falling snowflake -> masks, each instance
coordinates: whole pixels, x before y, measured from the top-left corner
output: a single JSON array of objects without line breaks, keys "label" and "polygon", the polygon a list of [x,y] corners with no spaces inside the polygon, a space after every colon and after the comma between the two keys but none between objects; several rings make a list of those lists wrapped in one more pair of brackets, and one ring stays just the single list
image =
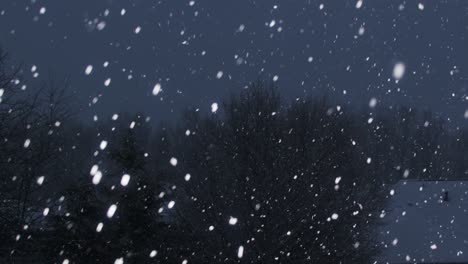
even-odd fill
[{"label": "falling snowflake", "polygon": [[161,87],[161,84],[159,83],[158,83],[154,85],[152,92],[153,95],[157,95],[162,91]]},{"label": "falling snowflake", "polygon": [[23,145],[24,148],[28,148],[30,146],[31,140],[30,139],[26,139]]},{"label": "falling snowflake", "polygon": [[99,184],[102,178],[102,172],[98,170],[98,171],[95,172],[92,179],[92,183],[95,185]]},{"label": "falling snowflake", "polygon": [[406,68],[405,64],[401,62],[399,62],[395,64],[393,70],[393,78],[397,80],[400,80],[404,76]]},{"label": "falling snowflake", "polygon": [[356,3],[355,7],[358,9],[360,9],[361,8],[363,4],[363,0],[358,0]]},{"label": "falling snowflake", "polygon": [[85,70],[85,74],[88,75],[90,75],[91,74],[93,70],[93,66],[92,65],[88,65]]},{"label": "falling snowflake", "polygon": [[108,142],[104,140],[102,140],[99,146],[100,149],[103,150],[107,147]]},{"label": "falling snowflake", "polygon": [[186,180],[184,181],[189,181],[191,177],[191,175],[187,173],[184,178]]},{"label": "falling snowflake", "polygon": [[271,23],[270,21],[269,26],[270,28],[275,26],[276,22],[275,20],[271,20]]},{"label": "falling snowflake", "polygon": [[124,174],[121,179],[120,184],[125,187],[126,186],[127,186],[129,182],[131,177],[130,176],[129,174]]},{"label": "falling snowflake", "polygon": [[373,97],[373,98],[370,99],[369,103],[369,107],[371,108],[375,108],[377,104],[377,99]]},{"label": "falling snowflake", "polygon": [[39,176],[41,177],[38,177],[36,181],[38,185],[42,185],[44,181],[45,177],[43,176]]},{"label": "falling snowflake", "polygon": [[93,165],[90,171],[90,175],[93,175],[91,176],[95,175],[99,168],[98,165]]},{"label": "falling snowflake", "polygon": [[113,204],[108,208],[107,212],[107,216],[108,218],[112,218],[114,215],[117,209],[117,205]]},{"label": "falling snowflake", "polygon": [[212,113],[216,113],[218,110],[218,104],[216,103],[212,103],[211,106],[211,111]]},{"label": "falling snowflake", "polygon": [[236,225],[236,224],[238,220],[237,218],[231,216],[229,219],[229,224],[232,225]]},{"label": "falling snowflake", "polygon": [[174,207],[175,203],[175,201],[170,201],[168,204],[168,209],[172,209]]},{"label": "falling snowflake", "polygon": [[240,245],[238,249],[237,256],[238,258],[242,258],[242,256],[243,258],[244,248],[241,244],[241,247]]}]

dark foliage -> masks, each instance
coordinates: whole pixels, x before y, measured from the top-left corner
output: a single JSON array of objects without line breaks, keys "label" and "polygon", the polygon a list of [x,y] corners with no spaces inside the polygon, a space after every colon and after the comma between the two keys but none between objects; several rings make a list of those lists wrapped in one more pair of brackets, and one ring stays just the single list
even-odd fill
[{"label": "dark foliage", "polygon": [[[311,263],[369,263],[379,251],[373,232],[387,196],[387,186],[403,178],[436,179],[443,180],[467,177],[467,130],[448,131],[440,119],[428,113],[421,114],[410,108],[392,108],[385,111],[372,109],[361,113],[340,107],[322,98],[299,99],[289,103],[285,102],[275,89],[264,83],[258,82],[224,102],[217,113],[205,115],[189,109],[175,126],[160,125],[154,132],[143,114],[133,116],[121,114],[119,118],[87,126],[79,124],[70,114],[63,89],[53,86],[33,92],[22,92],[16,72],[6,73],[4,65],[0,65],[0,83],[4,88],[0,110],[1,126],[0,168],[1,177],[0,260],[11,262],[63,262],[66,258],[71,263],[112,263],[121,257],[127,263],[145,263],[154,260],[166,263],[180,263],[186,259],[190,263]],[[118,209],[112,216],[105,215],[112,204]],[[130,177],[128,185],[120,182],[127,173]],[[242,259],[237,255],[240,246],[244,248]],[[108,142],[108,146],[99,147],[102,140]],[[45,181],[38,185],[39,176],[44,176]],[[26,138],[32,142],[25,148]],[[103,175],[98,182],[96,174]]]}]

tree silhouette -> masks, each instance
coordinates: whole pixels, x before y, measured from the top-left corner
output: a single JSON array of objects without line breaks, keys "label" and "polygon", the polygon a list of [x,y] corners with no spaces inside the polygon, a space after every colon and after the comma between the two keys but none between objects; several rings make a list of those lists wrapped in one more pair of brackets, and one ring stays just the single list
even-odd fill
[{"label": "tree silhouette", "polygon": [[[216,113],[203,114],[197,109],[188,109],[179,121],[159,124],[154,132],[142,112],[135,115],[120,113],[118,117],[85,125],[72,115],[65,84],[47,83],[38,89],[23,89],[19,70],[7,66],[5,54],[0,54],[0,169],[3,175],[0,179],[0,262],[42,262],[109,263],[121,258],[127,263],[144,263],[152,261],[172,263],[234,263],[238,262],[319,263],[369,263],[379,252],[381,244],[374,232],[379,218],[384,216],[388,190],[392,184],[403,178],[443,180],[467,178],[467,131],[463,129],[450,130],[439,115],[429,112],[420,112],[408,107],[366,108],[360,112],[334,103],[325,97],[297,99],[287,103],[272,84],[255,82],[238,94],[233,94],[222,103]],[[107,215],[111,204],[115,206],[115,213]]]}]

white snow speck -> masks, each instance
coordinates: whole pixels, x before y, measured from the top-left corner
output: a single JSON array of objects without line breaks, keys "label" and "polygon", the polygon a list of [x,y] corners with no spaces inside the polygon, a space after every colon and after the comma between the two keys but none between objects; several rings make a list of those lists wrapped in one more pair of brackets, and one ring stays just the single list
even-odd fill
[{"label": "white snow speck", "polygon": [[175,203],[175,201],[170,201],[168,204],[168,209],[172,209],[174,207]]},{"label": "white snow speck", "polygon": [[162,91],[161,86],[162,85],[158,83],[154,85],[152,92],[153,95],[157,95]]},{"label": "white snow speck", "polygon": [[422,11],[422,9],[423,11],[425,7],[423,3],[418,3],[418,9]]},{"label": "white snow speck", "polygon": [[97,173],[99,167],[97,166],[99,165],[93,165],[90,171],[90,175],[93,176]]},{"label": "white snow speck", "polygon": [[157,255],[157,251],[156,250],[152,250],[149,255],[151,257],[149,258],[153,258]]},{"label": "white snow speck", "polygon": [[92,181],[92,183],[95,185],[99,184],[102,178],[102,172],[98,170],[98,172],[97,170],[93,176]]},{"label": "white snow speck", "polygon": [[110,85],[111,81],[111,78],[109,78],[105,80],[104,83],[104,84],[106,87]]},{"label": "white snow speck", "polygon": [[375,98],[371,98],[369,102],[369,107],[371,108],[375,108],[377,104],[377,99]]},{"label": "white snow speck", "polygon": [[50,210],[49,208],[45,208],[43,211],[43,216],[47,216]]},{"label": "white snow speck", "polygon": [[400,62],[399,62],[395,64],[393,70],[393,74],[392,74],[394,79],[399,80],[404,76],[406,67],[404,63]]},{"label": "white snow speck", "polygon": [[113,204],[108,208],[107,212],[107,216],[108,218],[112,218],[115,213],[117,209],[117,205]]},{"label": "white snow speck", "polygon": [[134,33],[136,34],[139,34],[141,32],[141,28],[142,27],[138,26],[134,29]]},{"label": "white snow speck", "polygon": [[170,160],[170,164],[175,167],[176,165],[177,167],[178,161],[175,157],[174,157],[173,156]]},{"label": "white snow speck", "polygon": [[208,230],[209,228],[209,231],[213,231],[214,230],[214,226],[210,225],[212,226],[209,226]]},{"label": "white snow speck", "polygon": [[216,103],[212,103],[211,106],[211,111],[212,113],[216,113],[218,109],[218,104]]},{"label": "white snow speck", "polygon": [[369,156],[366,161],[367,164],[370,164],[372,160]]},{"label": "white snow speck", "polygon": [[396,237],[394,240],[393,238],[392,245],[395,246],[398,244],[398,240]]},{"label": "white snow speck", "polygon": [[124,261],[122,256],[121,258],[117,258],[114,262],[114,264],[124,264]]},{"label": "white snow speck", "polygon": [[363,1],[362,0],[358,0],[356,3],[355,7],[358,9],[360,9],[362,7],[363,3]]},{"label": "white snow speck", "polygon": [[319,9],[322,10],[324,8],[324,4],[323,3],[319,5]]},{"label": "white snow speck", "polygon": [[46,13],[46,8],[45,7],[41,7],[39,11],[40,14],[42,15]]},{"label": "white snow speck", "polygon": [[406,168],[403,174],[403,177],[406,178],[409,176],[410,171],[407,169]]},{"label": "white snow speck", "polygon": [[433,250],[436,250],[437,249],[437,245],[435,244],[433,244],[429,247]]},{"label": "white snow speck", "polygon": [[41,177],[38,177],[36,181],[38,185],[42,185],[44,181],[45,177],[43,176],[39,176]]},{"label": "white snow speck", "polygon": [[64,264],[69,264],[69,260],[67,259],[66,259],[61,263]]},{"label": "white snow speck", "polygon": [[187,173],[184,178],[186,180],[184,181],[189,181],[191,177],[191,175]]},{"label": "white snow speck", "polygon": [[238,258],[242,258],[242,256],[243,258],[244,248],[241,244],[241,247],[240,245],[238,249],[237,256]]},{"label": "white snow speck", "polygon": [[466,111],[465,109],[464,118],[467,119],[468,119],[468,108]]},{"label": "white snow speck", "polygon": [[101,21],[97,24],[96,28],[100,31],[104,29],[106,25],[106,22],[105,21]]},{"label": "white snow speck", "polygon": [[121,179],[120,184],[125,187],[126,186],[127,186],[130,180],[130,175],[128,174],[124,174]]},{"label": "white snow speck", "polygon": [[276,74],[273,78],[274,83],[275,82],[278,81],[279,78]]},{"label": "white snow speck", "polygon": [[101,222],[99,223],[98,224],[96,228],[96,232],[101,232],[103,228],[103,223]]},{"label": "white snow speck", "polygon": [[339,215],[337,213],[333,213],[331,217],[331,219],[336,220],[338,219]]},{"label": "white snow speck", "polygon": [[365,28],[362,26],[361,26],[358,31],[358,33],[361,37],[365,32]]},{"label": "white snow speck", "polygon": [[23,146],[25,147],[23,148],[28,148],[30,146],[31,140],[30,139],[26,139]]},{"label": "white snow speck", "polygon": [[229,223],[231,225],[235,225],[237,223],[238,219],[234,217],[230,216]]},{"label": "white snow speck", "polygon": [[101,150],[104,150],[107,146],[108,142],[104,140],[102,140],[99,146]]},{"label": "white snow speck", "polygon": [[91,74],[93,70],[93,66],[92,65],[88,65],[85,70],[85,74],[88,75],[90,75]]},{"label": "white snow speck", "polygon": [[275,26],[276,22],[275,20],[271,20],[271,23],[270,21],[269,26],[270,28]]},{"label": "white snow speck", "polygon": [[216,75],[217,80],[218,79],[221,79],[223,76],[223,71],[218,71]]}]

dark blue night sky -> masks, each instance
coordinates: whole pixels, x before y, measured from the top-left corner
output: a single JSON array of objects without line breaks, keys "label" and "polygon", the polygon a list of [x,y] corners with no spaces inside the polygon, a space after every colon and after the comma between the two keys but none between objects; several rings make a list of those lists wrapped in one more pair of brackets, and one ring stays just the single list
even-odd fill
[{"label": "dark blue night sky", "polygon": [[[468,19],[468,4],[464,1],[362,1],[308,1],[304,0],[276,1],[265,0],[259,1],[145,1],[141,0],[123,1],[106,0],[24,1],[4,0],[0,6],[0,44],[16,63],[22,63],[27,86],[38,85],[49,78],[60,79],[69,76],[72,90],[76,97],[76,106],[84,120],[92,120],[93,115],[108,117],[115,112],[127,111],[131,112],[142,111],[151,115],[154,120],[171,120],[186,106],[195,106],[208,113],[212,103],[258,79],[275,81],[281,93],[292,99],[313,94],[326,94],[339,102],[360,107],[376,97],[379,107],[403,104],[420,109],[429,109],[441,113],[455,126],[466,124],[468,69]],[[403,62],[407,71],[397,84],[392,76],[394,65]],[[162,93],[152,96],[152,89],[156,83],[161,83]],[[34,64],[39,75],[36,80],[30,70]],[[88,65],[94,66],[91,75],[86,75],[85,70]],[[108,78],[112,79],[108,87],[103,84]],[[219,70],[224,75],[217,79]],[[96,103],[92,102],[95,97],[100,98]],[[102,65],[107,61],[108,67]]]}]

